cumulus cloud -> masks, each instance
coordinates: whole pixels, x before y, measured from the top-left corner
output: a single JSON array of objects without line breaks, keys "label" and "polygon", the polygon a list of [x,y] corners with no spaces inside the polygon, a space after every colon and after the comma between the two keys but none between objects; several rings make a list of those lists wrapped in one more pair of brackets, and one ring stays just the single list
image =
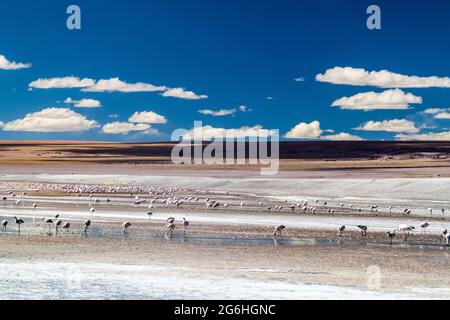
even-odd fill
[{"label": "cumulus cloud", "polygon": [[318,121],[314,121],[310,123],[309,124],[304,122],[300,123],[293,128],[287,133],[286,133],[284,137],[290,139],[314,139],[318,138],[322,135],[323,131],[320,127],[320,122]]},{"label": "cumulus cloud", "polygon": [[18,63],[13,61],[9,61],[4,55],[0,55],[0,69],[3,70],[17,70],[22,69],[29,68],[32,66],[31,63]]},{"label": "cumulus cloud", "polygon": [[396,135],[396,140],[409,141],[450,141],[450,131],[446,131],[446,132],[433,133],[415,134],[400,134]]},{"label": "cumulus cloud", "polygon": [[150,84],[140,82],[136,83],[128,83],[123,81],[118,78],[112,78],[110,79],[103,79],[99,80],[93,85],[83,89],[82,91],[89,92],[120,92],[124,93],[145,92],[152,92],[163,91],[167,89],[165,86],[157,86]]},{"label": "cumulus cloud", "polygon": [[343,67],[335,67],[327,70],[324,74],[317,74],[316,79],[317,81],[337,84],[359,86],[372,86],[386,88],[428,88],[435,87],[450,88],[450,77],[441,77],[435,76],[425,77],[404,75],[391,72],[387,70],[375,71],[367,71],[363,68]]},{"label": "cumulus cloud", "polygon": [[140,82],[136,83],[128,83],[121,80],[119,78],[103,79],[97,81],[89,78],[80,79],[79,77],[69,76],[68,77],[41,79],[34,81],[29,84],[29,89],[63,89],[80,88],[86,92],[121,92],[125,93],[136,92],[148,92],[163,91],[167,89],[165,86],[153,86],[155,85]]},{"label": "cumulus cloud", "polygon": [[441,112],[435,115],[434,116],[435,119],[447,120],[450,119],[450,112]]},{"label": "cumulus cloud", "polygon": [[205,115],[220,116],[227,116],[236,113],[237,109],[235,108],[231,109],[223,109],[216,111],[207,109],[199,110],[198,112]]},{"label": "cumulus cloud", "polygon": [[356,135],[354,135],[347,133],[338,133],[340,134],[328,135],[324,136],[321,138],[325,140],[336,141],[363,141],[364,139]]},{"label": "cumulus cloud", "polygon": [[106,124],[102,127],[102,131],[103,133],[112,134],[127,134],[132,131],[144,131],[144,132],[151,129],[151,128],[149,124],[141,123],[134,124],[136,123],[122,122],[113,122],[111,123]]},{"label": "cumulus cloud", "polygon": [[18,119],[4,124],[3,130],[8,131],[44,132],[75,132],[88,130],[99,126],[96,121],[87,119],[86,117],[67,108],[47,108],[40,111],[28,114],[22,119]]},{"label": "cumulus cloud", "polygon": [[206,99],[209,97],[206,95],[198,95],[195,93],[191,91],[186,91],[186,89],[182,88],[171,88],[173,89],[169,89],[162,94],[162,96],[167,97],[173,97],[182,99],[195,100]]},{"label": "cumulus cloud", "polygon": [[89,99],[73,100],[73,99],[69,97],[63,102],[67,104],[72,104],[76,107],[83,108],[96,108],[101,107],[101,105],[100,101],[93,99]]},{"label": "cumulus cloud", "polygon": [[423,111],[425,112],[423,113],[428,114],[435,114],[446,111],[448,109],[440,108],[429,108]]},{"label": "cumulus cloud", "polygon": [[432,115],[434,119],[436,119],[440,120],[445,119],[445,120],[450,119],[450,108],[428,108],[423,111],[424,114],[428,115]]},{"label": "cumulus cloud", "polygon": [[62,77],[43,79],[39,79],[30,83],[29,86],[30,89],[61,89],[80,88],[84,88],[92,86],[96,83],[93,79],[86,78],[82,79],[72,76],[67,77]]},{"label": "cumulus cloud", "polygon": [[152,111],[143,111],[141,112],[136,112],[130,117],[128,121],[132,123],[138,123],[157,124],[163,124],[167,123],[167,119],[163,116],[156,113]]},{"label": "cumulus cloud", "polygon": [[256,137],[262,137],[267,138],[276,135],[276,132],[273,130],[264,129],[261,125],[256,125],[252,127],[245,126],[240,128],[234,129],[217,128],[208,125],[200,127],[197,127],[191,130],[182,137],[188,139],[209,140],[214,139],[226,138],[231,139],[235,138]]},{"label": "cumulus cloud", "polygon": [[369,121],[361,125],[360,127],[356,128],[356,130],[369,131],[383,131],[387,132],[408,133],[416,133],[420,131],[415,125],[414,122],[408,120],[402,119],[392,119],[394,120],[374,121]]},{"label": "cumulus cloud", "polygon": [[388,109],[409,109],[409,104],[421,104],[423,99],[410,93],[406,93],[398,89],[394,89],[392,90],[387,90],[381,93],[371,92],[360,93],[350,97],[344,97],[337,100],[332,103],[332,107],[340,107],[341,109],[352,110],[363,110],[365,111],[381,109],[387,110]]}]

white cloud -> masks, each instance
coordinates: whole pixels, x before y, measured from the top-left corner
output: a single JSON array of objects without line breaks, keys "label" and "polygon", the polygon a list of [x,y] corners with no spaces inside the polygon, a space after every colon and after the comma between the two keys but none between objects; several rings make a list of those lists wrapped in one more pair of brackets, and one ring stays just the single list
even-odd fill
[{"label": "white cloud", "polygon": [[92,86],[96,83],[94,80],[87,78],[81,79],[77,77],[71,76],[66,77],[56,78],[43,79],[39,79],[30,83],[28,88],[41,89],[55,89],[84,88]]},{"label": "white cloud", "polygon": [[434,116],[435,119],[442,119],[440,120],[444,119],[446,120],[450,119],[450,112],[442,112],[440,113],[439,113],[435,115]]},{"label": "white cloud", "polygon": [[356,130],[367,131],[383,131],[387,132],[408,133],[416,133],[420,131],[415,125],[414,122],[408,120],[402,119],[392,119],[394,120],[376,121],[369,121],[361,125],[360,127],[356,128]]},{"label": "white cloud", "polygon": [[107,118],[116,119],[120,116],[117,114],[111,114],[107,116],[109,117]]},{"label": "white cloud", "polygon": [[150,84],[140,82],[131,84],[123,81],[118,78],[112,78],[110,79],[103,79],[99,80],[94,84],[88,87],[83,89],[82,91],[89,92],[121,92],[125,93],[142,92],[152,92],[163,91],[167,89],[165,86],[157,86]]},{"label": "white cloud", "polygon": [[303,77],[298,77],[293,80],[296,82],[304,82],[305,80],[305,78]]},{"label": "white cloud", "polygon": [[253,110],[248,107],[244,105],[240,105],[242,106],[239,106],[239,110],[242,112],[250,112]]},{"label": "white cloud", "polygon": [[447,132],[434,133],[414,134],[400,134],[396,135],[397,140],[408,141],[414,140],[417,141],[450,141],[450,131],[445,131]]},{"label": "white cloud", "polygon": [[431,115],[433,115],[433,118],[436,119],[442,120],[443,119],[450,119],[450,108],[429,108],[425,110],[424,109],[423,113]]},{"label": "white cloud", "polygon": [[274,98],[270,96],[269,96],[264,99],[268,100],[274,100]]},{"label": "white cloud", "polygon": [[332,107],[340,107],[341,109],[352,110],[363,110],[365,111],[381,109],[387,110],[388,109],[409,109],[409,104],[422,104],[422,98],[409,93],[405,93],[401,90],[397,89],[392,90],[387,90],[381,93],[371,92],[360,93],[350,97],[344,97],[337,100],[332,103]]},{"label": "white cloud", "polygon": [[372,86],[386,88],[426,88],[437,87],[450,88],[450,78],[433,76],[427,77],[411,76],[394,73],[387,70],[375,71],[369,72],[362,68],[342,67],[336,67],[326,70],[325,74],[320,74],[316,75],[316,81],[325,82],[334,84],[338,84],[358,86]]},{"label": "white cloud", "polygon": [[162,96],[167,97],[172,97],[184,99],[195,100],[206,99],[209,97],[206,95],[198,95],[195,93],[191,91],[187,91],[183,88],[171,88],[173,89],[169,89],[162,94]]},{"label": "white cloud", "polygon": [[365,140],[356,135],[354,135],[347,133],[338,133],[340,134],[328,135],[324,136],[321,138],[325,140],[336,141],[361,141]]},{"label": "white cloud", "polygon": [[130,117],[128,121],[132,123],[139,123],[158,124],[163,124],[167,123],[167,119],[163,116],[156,113],[152,111],[143,111],[141,112],[136,112]]},{"label": "white cloud", "polygon": [[198,127],[191,130],[183,136],[186,139],[192,139],[194,138],[204,140],[210,140],[214,138],[218,139],[227,137],[226,138],[230,139],[234,138],[257,137],[268,137],[272,136],[277,133],[273,130],[264,129],[261,125],[256,125],[252,127],[245,126],[237,129],[233,129],[217,128],[207,125],[207,126]]},{"label": "white cloud", "polygon": [[220,116],[226,116],[234,114],[237,111],[236,108],[232,108],[234,109],[223,109],[216,111],[211,110],[207,109],[199,110],[198,112],[205,115]]},{"label": "white cloud", "polygon": [[47,108],[40,111],[28,114],[22,119],[18,119],[4,124],[3,130],[8,131],[46,132],[75,132],[88,130],[99,126],[96,121],[87,119],[86,117],[67,108]]},{"label": "white cloud", "polygon": [[0,69],[3,70],[17,70],[22,69],[29,68],[32,66],[31,63],[18,63],[13,61],[9,61],[4,55],[0,55]]},{"label": "white cloud", "polygon": [[102,128],[102,132],[109,134],[127,134],[132,131],[146,131],[151,129],[150,125],[148,124],[140,123],[134,124],[136,123],[120,122],[113,122],[111,123],[105,124]]},{"label": "white cloud", "polygon": [[440,108],[429,108],[425,110],[424,109],[424,113],[429,114],[435,114],[446,111],[448,109]]},{"label": "white cloud", "polygon": [[315,139],[320,137],[323,132],[323,131],[320,127],[320,122],[318,121],[314,121],[310,123],[303,123],[305,122],[300,123],[297,125],[287,133],[285,134],[285,138],[292,139]]},{"label": "white cloud", "polygon": [[100,101],[93,99],[89,99],[73,100],[73,99],[69,97],[63,102],[67,104],[72,104],[76,107],[83,108],[96,108],[101,107],[101,105]]}]

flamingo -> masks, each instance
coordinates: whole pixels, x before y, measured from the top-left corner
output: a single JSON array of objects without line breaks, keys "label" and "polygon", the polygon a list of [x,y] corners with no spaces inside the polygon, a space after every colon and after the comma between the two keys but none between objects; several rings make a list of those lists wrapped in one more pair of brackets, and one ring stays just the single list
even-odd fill
[{"label": "flamingo", "polygon": [[150,220],[152,215],[153,215],[153,212],[152,211],[148,211],[147,214],[149,220]]},{"label": "flamingo", "polygon": [[407,237],[414,229],[415,231],[415,227],[413,226],[402,224],[395,230],[404,233],[404,240],[405,242],[407,241]]},{"label": "flamingo", "polygon": [[128,222],[124,222],[122,225],[122,234],[124,235],[128,235],[128,229],[131,225],[132,224]]},{"label": "flamingo", "polygon": [[8,222],[7,220],[3,220],[2,223],[2,228],[3,232],[6,232],[7,228]]},{"label": "flamingo", "polygon": [[58,219],[55,223],[55,235],[59,234],[58,233],[58,229],[59,230],[63,222],[62,220]]},{"label": "flamingo", "polygon": [[68,232],[71,226],[72,225],[68,222],[67,222],[61,227]]},{"label": "flamingo", "polygon": [[24,225],[24,220],[16,217],[14,217],[15,221],[16,225],[17,223],[18,229],[18,233],[20,236],[20,228],[23,223]]},{"label": "flamingo", "polygon": [[344,226],[346,225],[342,225],[342,226],[338,228],[338,235],[340,238],[343,231],[344,231],[346,227]]},{"label": "flamingo", "polygon": [[275,238],[281,236],[282,230],[283,230],[287,227],[283,225],[278,225],[280,226],[276,226],[274,232],[274,234],[273,234]]},{"label": "flamingo", "polygon": [[393,231],[388,231],[387,234],[390,239],[390,245],[392,245],[393,239],[394,239],[396,235],[396,231],[395,230]]},{"label": "flamingo", "polygon": [[445,245],[448,246],[450,241],[450,234],[449,234],[447,229],[443,229],[441,232],[443,238],[445,242]]},{"label": "flamingo", "polygon": [[357,228],[359,228],[361,230],[362,236],[367,236],[367,228],[368,230],[367,226],[363,225],[358,225]]},{"label": "flamingo", "polygon": [[175,225],[173,221],[175,220],[168,220],[166,223],[167,233],[166,231],[166,236],[168,237],[172,237],[174,231],[176,226]]},{"label": "flamingo", "polygon": [[86,220],[84,223],[84,230],[83,232],[84,236],[87,236],[87,231],[91,224],[91,220]]},{"label": "flamingo", "polygon": [[167,218],[166,222],[169,223],[174,223],[175,219],[176,218],[170,217],[168,218]]},{"label": "flamingo", "polygon": [[429,223],[427,222],[422,222],[420,225],[421,228],[423,233],[425,233],[426,229],[427,228],[429,227]]},{"label": "flamingo", "polygon": [[431,215],[433,215],[433,211],[432,208],[428,208],[428,213]]},{"label": "flamingo", "polygon": [[53,224],[53,220],[50,218],[44,218],[42,220],[48,225],[49,231],[49,235],[51,232],[51,224]]},{"label": "flamingo", "polygon": [[189,225],[189,221],[187,221],[184,217],[183,219],[183,232],[187,232],[186,231]]}]

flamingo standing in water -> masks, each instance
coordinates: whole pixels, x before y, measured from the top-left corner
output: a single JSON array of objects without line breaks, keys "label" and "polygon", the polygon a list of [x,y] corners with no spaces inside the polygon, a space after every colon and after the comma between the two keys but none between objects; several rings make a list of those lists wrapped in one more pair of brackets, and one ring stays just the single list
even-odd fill
[{"label": "flamingo standing in water", "polygon": [[90,227],[91,223],[91,220],[86,220],[84,223],[84,230],[83,232],[84,236],[87,236],[87,232],[89,227]]},{"label": "flamingo standing in water", "polygon": [[15,221],[16,225],[17,223],[18,229],[18,233],[20,236],[20,228],[23,223],[24,225],[24,220],[16,217],[14,217]]},{"label": "flamingo standing in water", "polygon": [[368,230],[367,226],[363,225],[358,225],[357,227],[361,230],[362,236],[367,236],[367,228]]},{"label": "flamingo standing in water", "polygon": [[166,236],[170,238],[171,237],[172,237],[174,231],[176,226],[175,227],[174,220],[175,219],[168,219],[166,223],[167,233],[166,231]]},{"label": "flamingo standing in water", "polygon": [[59,234],[58,233],[58,229],[59,230],[63,222],[62,220],[58,219],[55,223],[55,235]]},{"label": "flamingo standing in water", "polygon": [[421,228],[423,233],[425,233],[426,229],[427,228],[429,227],[429,223],[427,222],[422,222],[420,225]]},{"label": "flamingo standing in water", "polygon": [[68,222],[67,222],[61,227],[68,232],[71,226],[72,225]]},{"label": "flamingo standing in water", "polygon": [[414,226],[406,225],[402,224],[404,225],[400,225],[396,230],[396,231],[400,231],[400,232],[404,233],[404,240],[406,243],[408,235],[414,230],[415,230],[415,228]]},{"label": "flamingo standing in water", "polygon": [[184,234],[186,232],[189,225],[189,221],[187,221],[184,217],[183,219],[183,230]]},{"label": "flamingo standing in water", "polygon": [[278,225],[280,226],[275,227],[274,234],[273,234],[276,239],[278,237],[281,236],[282,230],[283,230],[287,227],[283,225]]},{"label": "flamingo standing in water", "polygon": [[445,245],[448,246],[450,241],[450,234],[447,229],[443,229],[441,233],[444,240],[445,241]]},{"label": "flamingo standing in water", "polygon": [[128,222],[124,222],[122,225],[122,234],[124,235],[128,235],[128,229],[131,225],[132,224]]},{"label": "flamingo standing in water", "polygon": [[47,224],[49,229],[48,232],[50,235],[51,233],[51,225],[53,224],[53,220],[50,218],[43,218],[42,220]]},{"label": "flamingo standing in water", "polygon": [[395,230],[393,231],[389,231],[388,230],[387,235],[390,239],[390,245],[392,245],[393,239],[394,239],[396,235],[396,231]]},{"label": "flamingo standing in water", "polygon": [[3,220],[2,223],[2,231],[5,232],[6,232],[7,228],[8,222],[7,220]]},{"label": "flamingo standing in water", "polygon": [[345,225],[342,225],[342,226],[338,228],[338,237],[341,237],[342,233],[345,229],[346,228]]}]

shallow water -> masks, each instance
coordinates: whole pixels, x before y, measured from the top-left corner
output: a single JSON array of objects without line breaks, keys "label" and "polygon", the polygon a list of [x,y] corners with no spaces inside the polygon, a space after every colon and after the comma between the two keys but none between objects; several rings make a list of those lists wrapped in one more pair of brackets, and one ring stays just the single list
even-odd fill
[{"label": "shallow water", "polygon": [[[284,273],[279,270],[263,269],[242,269],[239,277],[220,276],[220,274],[178,267],[164,268],[154,265],[143,266],[96,263],[59,263],[43,261],[22,262],[3,260],[0,263],[0,276],[3,280],[0,299],[222,299],[379,299],[411,299],[426,298],[430,299],[450,297],[450,289],[410,288],[405,288],[401,290],[361,289],[320,284],[298,283],[283,281]],[[259,273],[276,274],[279,280],[254,280],[252,274]]]}]

